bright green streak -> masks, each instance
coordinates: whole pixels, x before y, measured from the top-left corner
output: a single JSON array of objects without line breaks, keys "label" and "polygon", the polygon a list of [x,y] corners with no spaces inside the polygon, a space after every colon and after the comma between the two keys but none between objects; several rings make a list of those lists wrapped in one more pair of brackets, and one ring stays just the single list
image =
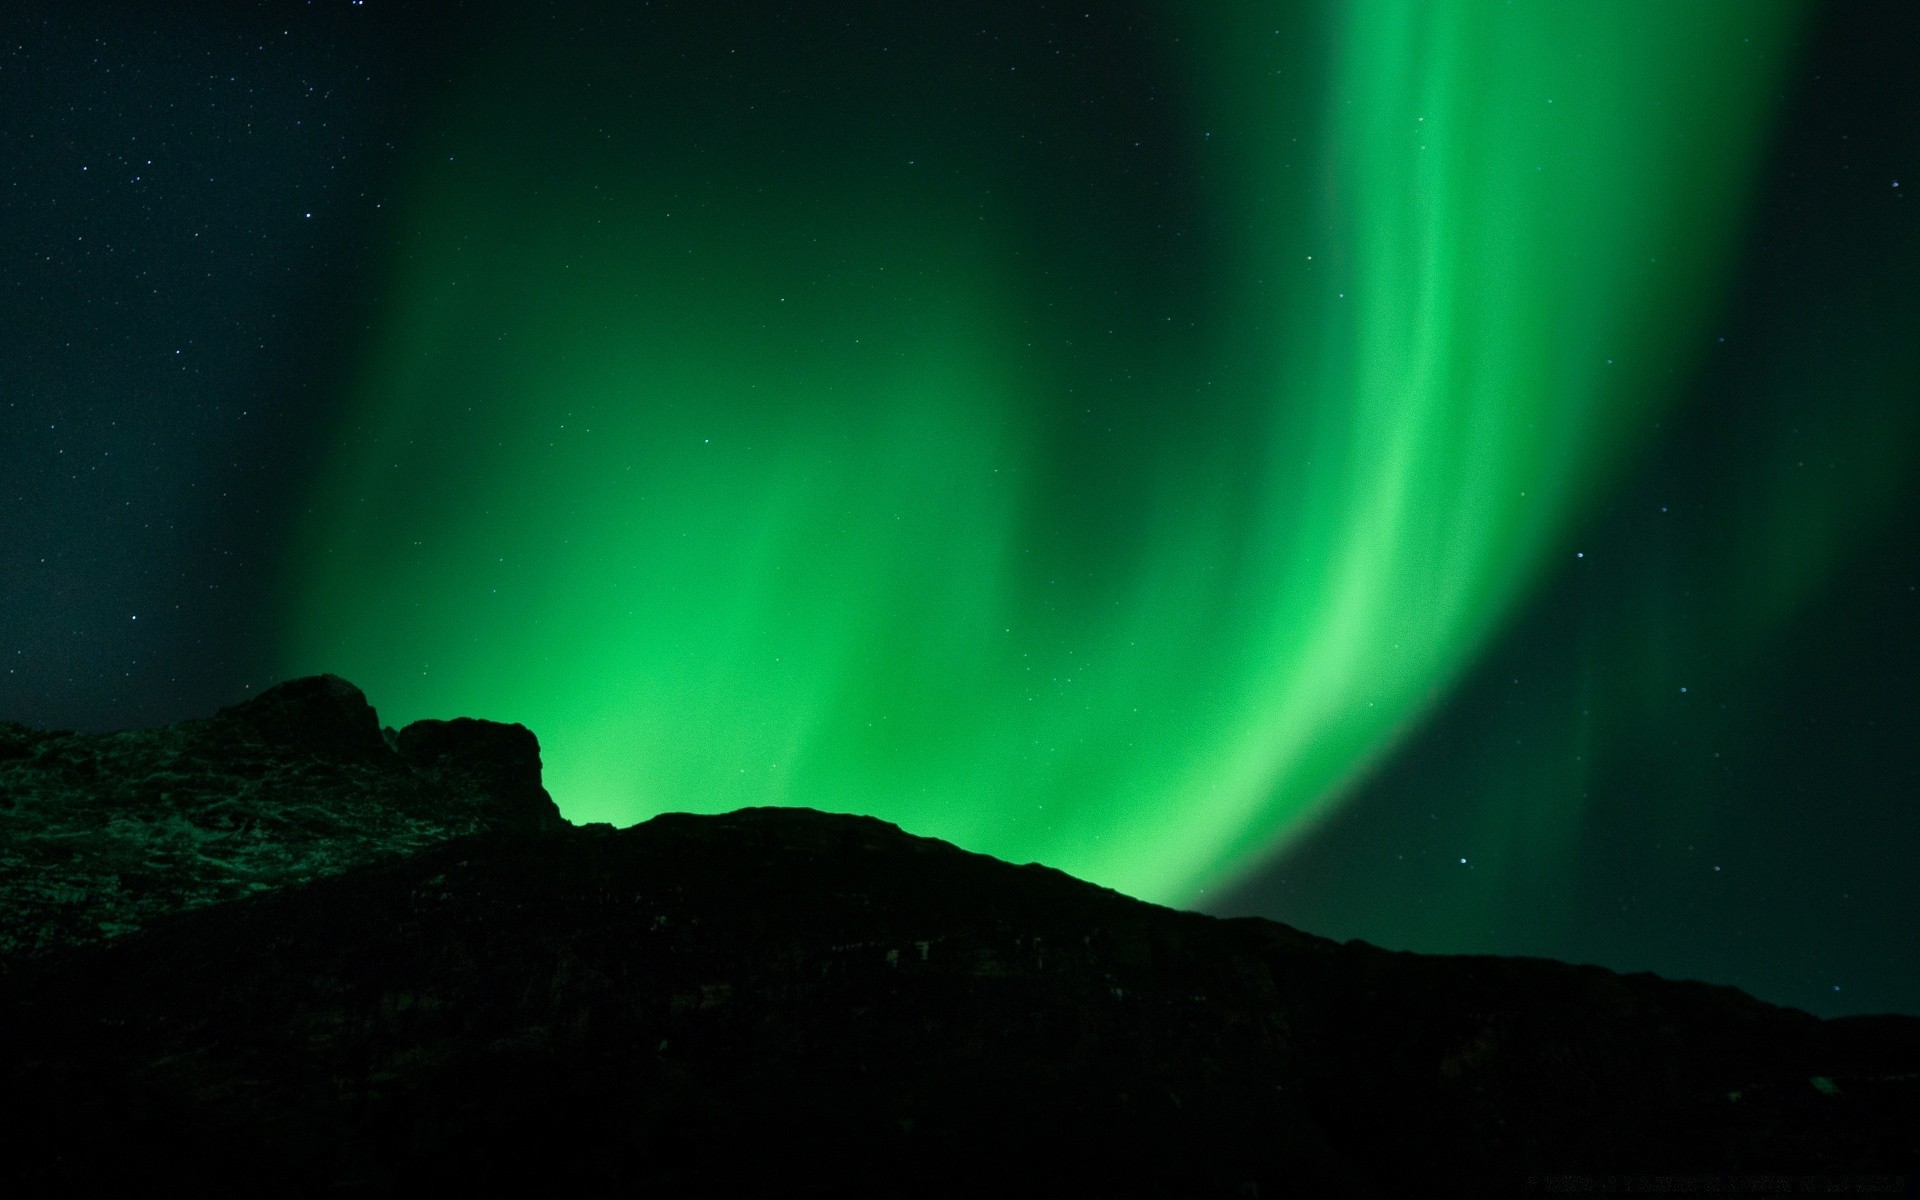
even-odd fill
[{"label": "bright green streak", "polygon": [[[657,812],[789,803],[870,814],[1013,861],[1036,859],[1146,898],[1179,903],[1310,822],[1450,685],[1563,543],[1570,516],[1644,429],[1694,349],[1739,217],[1791,13],[1783,7],[1690,4],[1356,4],[1322,26],[1273,30],[1272,5],[1213,6],[1167,32],[1195,121],[1180,161],[1200,171],[1204,287],[1169,296],[1151,281],[1113,301],[1133,243],[1095,195],[1071,192],[1095,250],[1035,248],[1001,135],[971,130],[942,97],[855,72],[809,103],[842,132],[789,155],[709,95],[623,109],[616,88],[575,109],[581,80],[613,84],[639,69],[523,30],[514,61],[479,71],[410,186],[408,253],[396,264],[339,451],[317,488],[297,570],[285,668],[342,672],[365,687],[390,721],[464,713],[525,722],[542,736],[549,786],[571,819],[633,822]],[[930,163],[923,169],[861,113],[903,106]]]}]

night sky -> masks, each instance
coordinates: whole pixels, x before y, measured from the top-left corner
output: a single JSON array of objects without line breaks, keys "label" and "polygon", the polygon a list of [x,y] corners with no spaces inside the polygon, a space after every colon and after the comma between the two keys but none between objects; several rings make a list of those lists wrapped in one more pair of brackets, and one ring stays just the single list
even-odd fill
[{"label": "night sky", "polygon": [[1731,984],[1820,1014],[1920,1010],[1920,207],[1920,6],[1764,3],[880,3],[45,3],[17,0],[0,13],[0,719],[93,731],[201,716],[284,678],[328,670],[361,684],[388,723],[468,714],[530,725],[561,809],[577,822],[783,803],[870,814],[1013,861],[1037,860],[1143,898],[1419,951],[1531,954]]}]

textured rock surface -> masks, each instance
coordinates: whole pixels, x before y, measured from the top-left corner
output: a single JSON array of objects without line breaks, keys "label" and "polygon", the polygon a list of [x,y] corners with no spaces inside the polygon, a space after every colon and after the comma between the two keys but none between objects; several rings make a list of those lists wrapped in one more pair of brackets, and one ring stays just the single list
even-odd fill
[{"label": "textured rock surface", "polygon": [[0,990],[0,1088],[35,1102],[0,1132],[0,1185],[84,1193],[188,1177],[205,1190],[261,1194],[822,1195],[1391,1195],[1558,1187],[1544,1175],[1638,1172],[1755,1178],[1920,1171],[1920,1018],[1823,1021],[1721,988],[1536,960],[1425,957],[1321,940],[1268,921],[1223,921],[1143,904],[1042,868],[1010,866],[867,819],[792,810],[748,810],[720,817],[664,816],[622,832],[599,827],[464,838],[303,886],[176,915],[105,948],[50,956]]},{"label": "textured rock surface", "polygon": [[48,732],[0,723],[0,952],[0,964],[65,946],[96,943],[133,931],[167,914],[303,882],[470,833],[499,829],[531,831],[565,824],[541,784],[538,744],[527,729],[484,721],[420,722],[401,731],[390,745],[363,693],[343,679],[323,676],[288,681],[213,717],[156,729],[100,734]]}]

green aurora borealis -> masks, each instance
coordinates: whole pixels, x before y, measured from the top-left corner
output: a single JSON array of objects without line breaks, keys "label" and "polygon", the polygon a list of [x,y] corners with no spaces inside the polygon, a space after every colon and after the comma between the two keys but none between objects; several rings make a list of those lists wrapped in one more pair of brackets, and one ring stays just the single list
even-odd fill
[{"label": "green aurora borealis", "polygon": [[[1569,534],[1697,365],[1740,236],[1796,9],[1740,4],[1354,5],[1274,26],[1273,5],[1207,5],[1147,32],[1088,34],[1091,48],[1043,79],[1000,68],[961,18],[902,31],[883,54],[838,52],[829,22],[805,37],[748,31],[693,48],[659,23],[592,40],[529,17],[448,91],[399,199],[406,245],[373,307],[352,403],[296,544],[285,670],[344,673],[376,697],[388,721],[475,711],[539,731],[551,790],[572,820],[629,823],[659,812],[787,803],[871,814],[1013,861],[1036,860],[1145,898],[1183,904],[1309,829],[1451,689],[1551,566],[1582,553]],[[1573,796],[1544,825],[1578,823]]]},{"label": "green aurora borealis", "polygon": [[562,810],[582,822],[770,802],[867,812],[1016,861],[1034,859],[1154,900],[1422,953],[1532,955],[1730,985],[1825,1016],[1920,1009],[1920,392],[1920,7],[1786,0],[1237,3],[821,0],[493,0],[144,5],[128,0],[23,0],[0,8],[0,310],[0,721],[98,732],[200,718],[290,676],[332,671],[360,684],[387,724],[466,715],[528,724]]}]

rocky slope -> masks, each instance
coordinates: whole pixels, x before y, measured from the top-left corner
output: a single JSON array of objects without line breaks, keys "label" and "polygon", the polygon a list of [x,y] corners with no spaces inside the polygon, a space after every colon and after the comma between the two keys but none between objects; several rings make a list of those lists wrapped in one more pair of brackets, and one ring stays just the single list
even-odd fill
[{"label": "rocky slope", "polygon": [[[523,792],[500,818],[497,793],[450,788],[398,750],[381,777],[453,805],[438,828],[492,819],[491,830],[411,849],[389,839],[364,866],[163,917],[107,945],[42,954],[0,984],[0,1088],[34,1102],[0,1129],[0,1190],[66,1193],[192,1177],[205,1192],[390,1195],[475,1189],[554,1195],[1359,1195],[1635,1188],[1638,1172],[1676,1177],[1690,1190],[1907,1189],[1920,1165],[1920,1018],[1820,1020],[1721,988],[1538,960],[1423,957],[1322,940],[1265,920],[1224,921],[1144,904],[1041,867],[1009,865],[866,818],[762,808],[713,817],[667,815],[623,831],[558,825]],[[343,771],[340,746],[372,751],[360,733],[311,751]]]},{"label": "rocky slope", "polygon": [[541,784],[538,744],[528,730],[481,720],[425,721],[384,733],[362,692],[335,676],[290,681],[212,717],[161,728],[101,734],[48,732],[0,722],[0,914],[0,963],[66,946],[97,943],[131,932],[167,914],[315,879],[470,833],[496,829],[533,830],[565,825]]}]

